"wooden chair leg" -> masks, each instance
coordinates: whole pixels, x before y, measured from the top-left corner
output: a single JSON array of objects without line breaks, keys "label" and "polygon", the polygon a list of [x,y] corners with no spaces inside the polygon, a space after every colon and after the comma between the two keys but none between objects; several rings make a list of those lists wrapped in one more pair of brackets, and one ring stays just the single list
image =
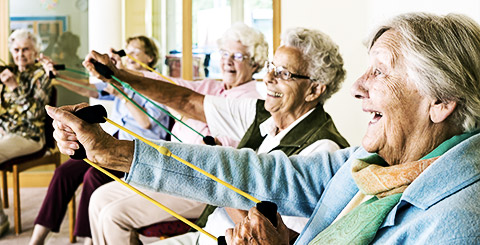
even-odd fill
[{"label": "wooden chair leg", "polygon": [[2,190],[3,198],[2,196],[3,206],[5,209],[9,207],[8,193],[7,176],[7,171],[1,171],[2,179]]},{"label": "wooden chair leg", "polygon": [[19,190],[20,192],[19,179],[18,165],[13,165],[13,169],[12,173],[13,177],[13,181],[14,207],[14,217],[15,231],[16,235],[20,234],[22,229],[21,226],[21,214],[20,199],[20,195]]},{"label": "wooden chair leg", "polygon": [[74,235],[74,231],[76,219],[76,201],[75,203],[76,197],[74,193],[72,200],[69,203],[68,207],[69,225],[69,235],[70,243],[76,243],[76,236]]}]

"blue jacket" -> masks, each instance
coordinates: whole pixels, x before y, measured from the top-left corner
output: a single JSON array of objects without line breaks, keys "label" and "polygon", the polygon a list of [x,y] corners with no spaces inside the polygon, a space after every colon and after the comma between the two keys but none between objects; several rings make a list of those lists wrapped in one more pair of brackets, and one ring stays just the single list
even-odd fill
[{"label": "blue jacket", "polygon": [[[369,155],[362,147],[352,147],[332,153],[321,152],[306,156],[294,156],[288,157],[280,151],[257,155],[250,149],[237,150],[230,148],[180,144],[160,141],[159,145],[167,147],[171,152],[259,199],[273,201],[279,206],[279,213],[285,215],[311,217],[309,222],[295,244],[306,244],[330,224],[356,193],[358,189],[351,176],[351,160]],[[476,134],[446,152],[421,174],[405,191],[399,203],[389,214],[379,230],[373,243],[378,244],[480,244],[480,134]],[[254,203],[173,159],[162,155],[150,146],[136,140],[134,158],[127,180],[129,183],[165,193],[185,197],[215,205],[246,209],[252,208]],[[318,164],[308,164],[314,162]]]}]

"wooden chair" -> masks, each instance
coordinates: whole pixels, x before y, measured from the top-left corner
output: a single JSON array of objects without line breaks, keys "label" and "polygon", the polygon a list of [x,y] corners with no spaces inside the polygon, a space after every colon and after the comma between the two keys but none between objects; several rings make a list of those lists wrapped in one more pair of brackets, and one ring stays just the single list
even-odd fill
[{"label": "wooden chair", "polygon": [[[13,177],[14,210],[14,222],[15,232],[18,236],[21,232],[21,219],[20,194],[19,177],[20,173],[31,168],[44,165],[55,164],[55,168],[59,166],[61,162],[59,150],[56,148],[56,144],[53,135],[52,119],[47,114],[45,121],[45,128],[46,144],[40,151],[27,155],[22,156],[11,159],[1,164],[0,165],[0,169],[2,177],[3,203],[4,208],[8,208],[9,204],[8,199],[7,172],[11,172]],[[50,101],[49,105],[56,106],[56,91],[54,87],[52,87],[52,92],[50,96]]]},{"label": "wooden chair", "polygon": [[76,237],[74,234],[75,225],[76,219],[76,194],[74,194],[71,201],[69,202],[68,206],[68,210],[69,228],[69,237],[70,243],[76,243]]}]

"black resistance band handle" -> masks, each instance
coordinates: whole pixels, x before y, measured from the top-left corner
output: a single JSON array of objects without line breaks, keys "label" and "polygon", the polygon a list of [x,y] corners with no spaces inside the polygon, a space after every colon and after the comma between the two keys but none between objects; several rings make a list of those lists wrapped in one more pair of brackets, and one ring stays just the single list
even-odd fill
[{"label": "black resistance band handle", "polygon": [[210,145],[212,146],[216,145],[215,143],[215,139],[211,136],[207,136],[203,137],[203,140],[206,145]]},{"label": "black resistance band handle", "polygon": [[63,64],[56,64],[53,66],[55,70],[65,70],[66,68],[67,67]]},{"label": "black resistance band handle", "polygon": [[[259,211],[261,213],[276,227],[277,227],[277,206],[275,203],[267,201],[263,201],[259,203],[257,203],[256,207]],[[217,244],[220,245],[227,245],[226,241],[225,236],[219,236],[217,239]]]},{"label": "black resistance band handle", "polygon": [[120,56],[121,57],[127,56],[126,55],[126,53],[123,49],[118,51],[112,50],[113,54],[114,53]]},{"label": "black resistance band handle", "polygon": [[[93,105],[95,106],[91,106],[83,108],[73,113],[74,115],[83,120],[91,124],[96,123],[102,123],[106,122],[105,118],[107,117],[107,112],[105,108],[101,105]],[[79,149],[74,152],[74,155],[70,156],[73,160],[74,159],[80,160],[86,158],[86,152],[84,146],[79,143]]]},{"label": "black resistance band handle", "polygon": [[105,65],[95,60],[91,59],[91,63],[93,63],[95,69],[99,74],[108,79],[111,79],[114,74],[112,70]]},{"label": "black resistance band handle", "polygon": [[[56,64],[52,66],[55,68],[53,69],[58,70],[65,70],[66,68],[64,64]],[[49,71],[48,75],[50,79],[53,79],[57,77],[52,73],[54,72],[50,71]]]}]

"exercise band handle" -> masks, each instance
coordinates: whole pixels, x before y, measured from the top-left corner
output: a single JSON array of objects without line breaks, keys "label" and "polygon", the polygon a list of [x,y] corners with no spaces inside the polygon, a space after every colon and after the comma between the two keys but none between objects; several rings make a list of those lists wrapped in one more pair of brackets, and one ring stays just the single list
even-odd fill
[{"label": "exercise band handle", "polygon": [[[277,206],[275,203],[268,201],[263,201],[256,204],[256,207],[259,211],[261,213],[276,227],[277,227]],[[227,245],[226,241],[225,236],[219,236],[217,239],[217,244],[220,245]]]},{"label": "exercise band handle", "polygon": [[203,142],[207,145],[214,146],[216,145],[215,140],[212,136],[204,136],[202,140],[203,140]]},{"label": "exercise band handle", "polygon": [[95,69],[99,74],[108,79],[111,79],[114,74],[112,70],[105,65],[93,59],[90,59],[91,63],[93,64]]},{"label": "exercise band handle", "polygon": [[54,64],[53,66],[55,70],[65,70],[66,68],[65,64]]},{"label": "exercise band handle", "polygon": [[[103,106],[101,105],[95,105],[93,106],[85,107],[77,111],[73,112],[74,115],[83,120],[91,124],[96,123],[104,123],[106,122],[105,118],[107,118],[107,112]],[[79,149],[75,150],[74,155],[69,156],[73,159],[80,160],[87,158],[86,153],[84,146],[77,141],[79,145]]]},{"label": "exercise band handle", "polygon": [[119,55],[121,57],[122,57],[126,56],[126,52],[122,49],[123,50],[115,51],[117,50],[112,50],[113,53]]},{"label": "exercise band handle", "polygon": [[[56,64],[52,66],[54,67],[53,68],[56,70],[65,70],[65,65],[63,64]],[[50,79],[52,79],[56,78],[56,77],[52,71],[49,71],[48,75]]]}]

